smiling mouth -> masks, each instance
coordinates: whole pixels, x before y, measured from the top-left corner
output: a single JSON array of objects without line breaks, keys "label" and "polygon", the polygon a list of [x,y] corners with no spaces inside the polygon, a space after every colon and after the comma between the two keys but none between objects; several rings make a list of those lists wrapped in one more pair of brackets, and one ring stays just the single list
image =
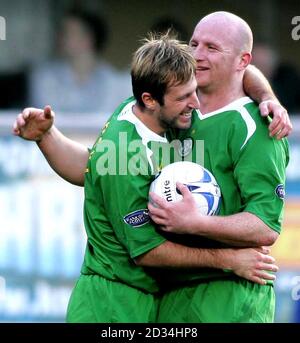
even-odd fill
[{"label": "smiling mouth", "polygon": [[180,115],[186,118],[191,118],[192,114],[192,112],[185,112],[187,113],[183,113]]},{"label": "smiling mouth", "polygon": [[207,67],[199,67],[195,69],[198,71],[205,71],[210,69]]}]

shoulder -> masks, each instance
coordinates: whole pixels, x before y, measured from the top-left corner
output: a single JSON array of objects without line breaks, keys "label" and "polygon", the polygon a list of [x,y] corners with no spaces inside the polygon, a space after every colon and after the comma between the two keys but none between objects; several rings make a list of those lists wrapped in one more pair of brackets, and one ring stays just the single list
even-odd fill
[{"label": "shoulder", "polygon": [[54,60],[52,61],[48,61],[41,63],[37,64],[36,66],[32,68],[32,72],[35,73],[46,74],[50,74],[59,72],[63,72],[67,70],[68,69],[68,65],[63,61],[59,60]]},{"label": "shoulder", "polygon": [[237,100],[227,106],[224,107],[223,111],[228,113],[229,116],[232,116],[232,118],[229,122],[233,123],[231,124],[246,126],[248,127],[252,125],[260,118],[259,114],[259,110],[258,106],[253,100],[248,97],[244,97],[242,98]]},{"label": "shoulder", "polygon": [[135,126],[131,122],[127,120],[122,120],[122,118],[126,113],[129,106],[134,103],[135,100],[132,96],[121,103],[110,117],[102,128],[93,148],[94,152],[101,151],[107,146],[108,148],[112,143],[115,149],[117,149],[124,144],[127,145],[130,140],[138,138],[136,132]]},{"label": "shoulder", "polygon": [[[234,124],[234,131],[233,136],[239,136],[239,153],[251,153],[255,156],[262,156],[273,155],[283,160],[286,165],[288,157],[288,143],[286,139],[277,140],[276,138],[270,137],[268,127],[270,123],[270,118],[268,118],[261,116],[259,108],[255,102],[251,101],[236,111],[239,113],[239,119]],[[242,134],[238,135],[240,131]]]},{"label": "shoulder", "polygon": [[253,137],[257,136],[261,136],[266,139],[270,138],[269,137],[268,130],[268,126],[269,122],[267,118],[261,116],[258,105],[253,100],[248,97],[244,97],[228,105],[226,109],[228,118],[227,117],[223,124],[229,126],[230,132],[231,130],[232,137],[239,137],[243,146]]},{"label": "shoulder", "polygon": [[44,90],[50,87],[52,92],[57,86],[58,90],[62,85],[61,83],[69,77],[68,66],[62,61],[56,60],[54,61],[50,61],[39,64],[31,69],[29,79],[31,83],[31,86],[38,88],[39,87],[45,87]]}]

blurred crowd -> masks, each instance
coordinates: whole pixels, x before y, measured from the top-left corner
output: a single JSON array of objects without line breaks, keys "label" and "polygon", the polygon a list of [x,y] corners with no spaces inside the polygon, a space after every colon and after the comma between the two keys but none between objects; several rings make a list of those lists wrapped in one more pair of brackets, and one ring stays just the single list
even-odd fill
[{"label": "blurred crowd", "polygon": [[300,114],[300,76],[299,72],[295,66],[282,60],[279,53],[275,47],[268,43],[263,41],[254,42],[252,63],[258,67],[264,74],[270,82],[275,93],[282,103],[288,110],[291,113]]},{"label": "blurred crowd", "polygon": [[37,65],[33,65],[23,73],[0,76],[0,82],[4,85],[0,89],[5,89],[5,93],[0,102],[0,107],[5,108],[24,107],[28,106],[43,107],[49,103],[57,112],[66,113],[100,113],[108,117],[123,100],[131,95],[131,84],[129,70],[119,71],[101,56],[109,39],[109,29],[104,18],[90,12],[79,10],[69,10],[64,16],[60,24],[56,37],[56,47],[54,57]]},{"label": "blurred crowd", "polygon": [[[92,12],[81,10],[70,10],[65,13],[57,30],[54,56],[50,59],[41,63],[30,66],[27,70],[18,73],[0,74],[0,87],[2,94],[0,105],[0,109],[30,107],[43,107],[49,103],[56,112],[65,113],[100,113],[108,117],[121,102],[132,94],[131,89],[130,70],[117,70],[109,61],[103,59],[103,52],[109,41],[110,28],[104,18]],[[281,60],[280,55],[276,49],[267,42],[254,42],[253,57],[252,63],[263,72],[270,82],[276,95],[290,113],[300,114],[300,74],[296,67]],[[157,19],[148,30],[154,32],[164,32],[170,29],[181,41],[188,41],[189,33],[183,24],[175,18],[169,17],[162,17]]]}]

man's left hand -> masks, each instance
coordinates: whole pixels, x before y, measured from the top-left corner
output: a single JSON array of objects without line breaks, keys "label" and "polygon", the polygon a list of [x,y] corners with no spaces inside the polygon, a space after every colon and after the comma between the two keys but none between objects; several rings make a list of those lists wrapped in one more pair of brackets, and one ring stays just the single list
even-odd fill
[{"label": "man's left hand", "polygon": [[269,126],[269,131],[271,137],[275,136],[278,140],[289,135],[292,131],[292,125],[288,114],[286,109],[278,102],[274,100],[266,100],[259,103],[259,108],[262,116],[266,116],[270,115],[273,119]]}]

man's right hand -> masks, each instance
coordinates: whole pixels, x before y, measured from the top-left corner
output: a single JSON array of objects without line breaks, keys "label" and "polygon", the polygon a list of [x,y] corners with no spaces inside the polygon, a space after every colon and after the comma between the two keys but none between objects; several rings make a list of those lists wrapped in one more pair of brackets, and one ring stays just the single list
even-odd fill
[{"label": "man's right hand", "polygon": [[45,106],[44,110],[35,108],[25,108],[18,116],[15,121],[13,125],[13,134],[27,140],[35,141],[40,142],[43,136],[43,135],[49,131],[53,125],[55,113],[52,111],[50,106]]}]

